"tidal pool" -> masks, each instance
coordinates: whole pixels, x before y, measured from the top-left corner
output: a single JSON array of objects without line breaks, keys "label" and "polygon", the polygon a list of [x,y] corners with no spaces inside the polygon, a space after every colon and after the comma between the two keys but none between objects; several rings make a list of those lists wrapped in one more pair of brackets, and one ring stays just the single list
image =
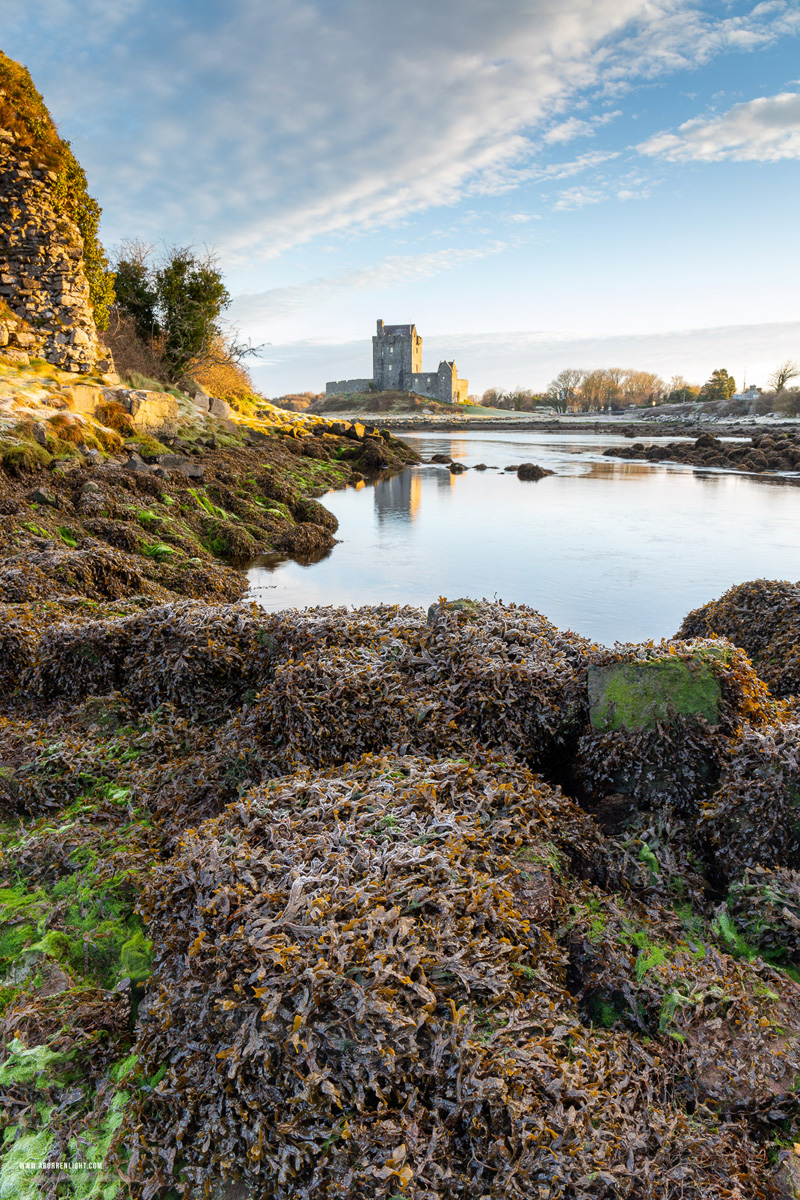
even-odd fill
[{"label": "tidal pool", "polygon": [[[719,595],[731,585],[759,577],[796,580],[800,574],[800,487],[793,477],[758,476],[664,464],[615,461],[601,455],[606,447],[631,443],[615,435],[553,435],[505,431],[479,433],[410,433],[401,435],[426,458],[441,452],[471,467],[482,462],[495,469],[452,476],[446,466],[421,465],[387,479],[325,495],[323,502],[339,519],[338,543],[325,560],[306,566],[288,560],[258,562],[249,569],[252,598],[267,609],[333,604],[357,606],[385,602],[426,606],[439,596],[486,598],[529,604],[562,628],[569,628],[606,644],[671,636],[689,610]],[[522,482],[504,466],[533,461],[557,473],[537,482]]]}]

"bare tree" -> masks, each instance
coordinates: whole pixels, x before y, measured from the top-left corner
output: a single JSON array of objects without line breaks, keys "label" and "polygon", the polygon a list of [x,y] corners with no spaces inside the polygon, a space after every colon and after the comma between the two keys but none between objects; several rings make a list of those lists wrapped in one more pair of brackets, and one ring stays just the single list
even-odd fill
[{"label": "bare tree", "polygon": [[582,407],[587,410],[603,408],[621,399],[624,393],[623,384],[627,373],[623,368],[614,368],[596,369],[585,374],[581,385]]},{"label": "bare tree", "polygon": [[623,387],[625,398],[629,404],[641,405],[646,403],[659,402],[663,397],[666,391],[664,381],[657,375],[651,372],[636,370],[631,370],[626,373],[623,383]]},{"label": "bare tree", "polygon": [[783,391],[789,381],[800,376],[800,364],[793,360],[787,360],[778,366],[770,377],[768,382],[773,390],[777,393]]},{"label": "bare tree", "polygon": [[506,400],[506,393],[501,389],[492,387],[488,389],[482,394],[481,401],[482,406],[492,408],[500,408],[507,407]]},{"label": "bare tree", "polygon": [[699,385],[691,384],[682,375],[678,374],[672,376],[668,385],[666,399],[670,403],[680,403],[693,400],[698,396],[700,389]]},{"label": "bare tree", "polygon": [[577,369],[563,369],[549,385],[547,394],[553,404],[559,411],[563,411],[574,401],[584,376],[585,371]]}]

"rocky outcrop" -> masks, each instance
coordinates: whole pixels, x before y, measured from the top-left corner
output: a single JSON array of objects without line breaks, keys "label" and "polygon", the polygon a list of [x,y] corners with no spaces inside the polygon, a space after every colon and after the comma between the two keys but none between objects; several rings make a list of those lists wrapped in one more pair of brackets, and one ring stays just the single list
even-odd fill
[{"label": "rocky outcrop", "polygon": [[0,316],[0,343],[5,342],[2,353],[13,360],[5,346],[21,355],[37,355],[65,370],[81,373],[112,370],[112,363],[99,341],[89,300],[89,287],[83,268],[83,240],[76,224],[56,212],[52,192],[57,175],[17,148],[15,133],[0,129],[0,297],[13,315],[24,320],[25,328]]},{"label": "rocky outcrop", "polygon": [[523,463],[517,467],[517,475],[520,480],[525,481],[537,481],[547,476],[555,474],[550,470],[533,463]]},{"label": "rocky outcrop", "polygon": [[116,387],[103,388],[86,385],[76,385],[68,388],[64,395],[70,410],[103,421],[105,414],[103,410],[110,403],[117,403],[130,417],[130,421],[136,432],[166,436],[174,436],[177,430],[178,406],[176,398],[169,393]]},{"label": "rocky outcrop", "polygon": [[800,470],[800,434],[776,431],[772,433],[751,437],[748,441],[723,440],[708,432],[704,433],[693,442],[687,441],[645,445],[639,441],[628,447],[612,447],[603,451],[604,456],[645,461],[653,463],[672,462],[707,468],[731,469],[755,473],[780,471],[795,474]]}]

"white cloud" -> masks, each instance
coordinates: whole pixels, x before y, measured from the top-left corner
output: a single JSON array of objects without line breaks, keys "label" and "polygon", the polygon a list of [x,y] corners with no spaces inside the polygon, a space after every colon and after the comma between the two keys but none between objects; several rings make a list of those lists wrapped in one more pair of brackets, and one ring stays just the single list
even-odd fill
[{"label": "white cloud", "polygon": [[612,112],[608,112],[586,119],[572,117],[551,127],[544,135],[543,141],[547,144],[565,143],[579,137],[593,137],[597,128],[607,125],[618,116],[622,115],[621,110],[617,109]]},{"label": "white cloud", "polygon": [[785,92],[772,97],[761,97],[736,105],[719,117],[695,118],[682,124],[677,133],[661,133],[640,144],[637,149],[645,155],[663,157],[671,161],[701,161],[710,162],[731,159],[737,161],[774,161],[800,158],[800,94]]},{"label": "white cloud", "polygon": [[274,254],[322,235],[400,221],[428,207],[455,204],[466,195],[508,191],[535,177],[536,138],[549,122],[551,145],[613,118],[586,116],[587,97],[626,88],[633,81],[696,65],[729,48],[759,48],[798,27],[794,0],[762,4],[745,17],[720,17],[688,0],[510,0],[465,6],[461,0],[309,0],[247,0],[164,6],[154,0],[45,0],[24,7],[1,0],[5,48],[28,63],[75,147],[105,208],[110,242],[125,235],[214,241],[232,264]]},{"label": "white cloud", "polygon": [[572,117],[547,130],[543,140],[548,144],[569,142],[577,137],[593,135],[594,130],[591,122],[580,118]]}]

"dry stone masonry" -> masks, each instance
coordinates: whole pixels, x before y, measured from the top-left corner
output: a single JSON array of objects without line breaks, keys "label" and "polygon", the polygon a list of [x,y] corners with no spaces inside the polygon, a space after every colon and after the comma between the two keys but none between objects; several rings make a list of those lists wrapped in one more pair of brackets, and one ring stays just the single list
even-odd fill
[{"label": "dry stone masonry", "polygon": [[368,391],[404,391],[448,403],[463,403],[467,400],[468,380],[459,379],[455,360],[442,360],[436,372],[422,372],[422,337],[417,333],[415,324],[386,326],[382,320],[377,320],[377,333],[373,338],[373,377],[330,382],[326,383],[326,394],[331,395],[364,393]]},{"label": "dry stone masonry", "polygon": [[57,175],[16,147],[16,136],[12,131],[0,129],[0,302],[0,352],[13,363],[26,365],[31,355],[42,358],[64,370],[77,373],[106,372],[114,369],[108,353],[99,342],[89,299],[89,287],[83,269],[83,242],[76,224],[56,212],[51,193]]}]

